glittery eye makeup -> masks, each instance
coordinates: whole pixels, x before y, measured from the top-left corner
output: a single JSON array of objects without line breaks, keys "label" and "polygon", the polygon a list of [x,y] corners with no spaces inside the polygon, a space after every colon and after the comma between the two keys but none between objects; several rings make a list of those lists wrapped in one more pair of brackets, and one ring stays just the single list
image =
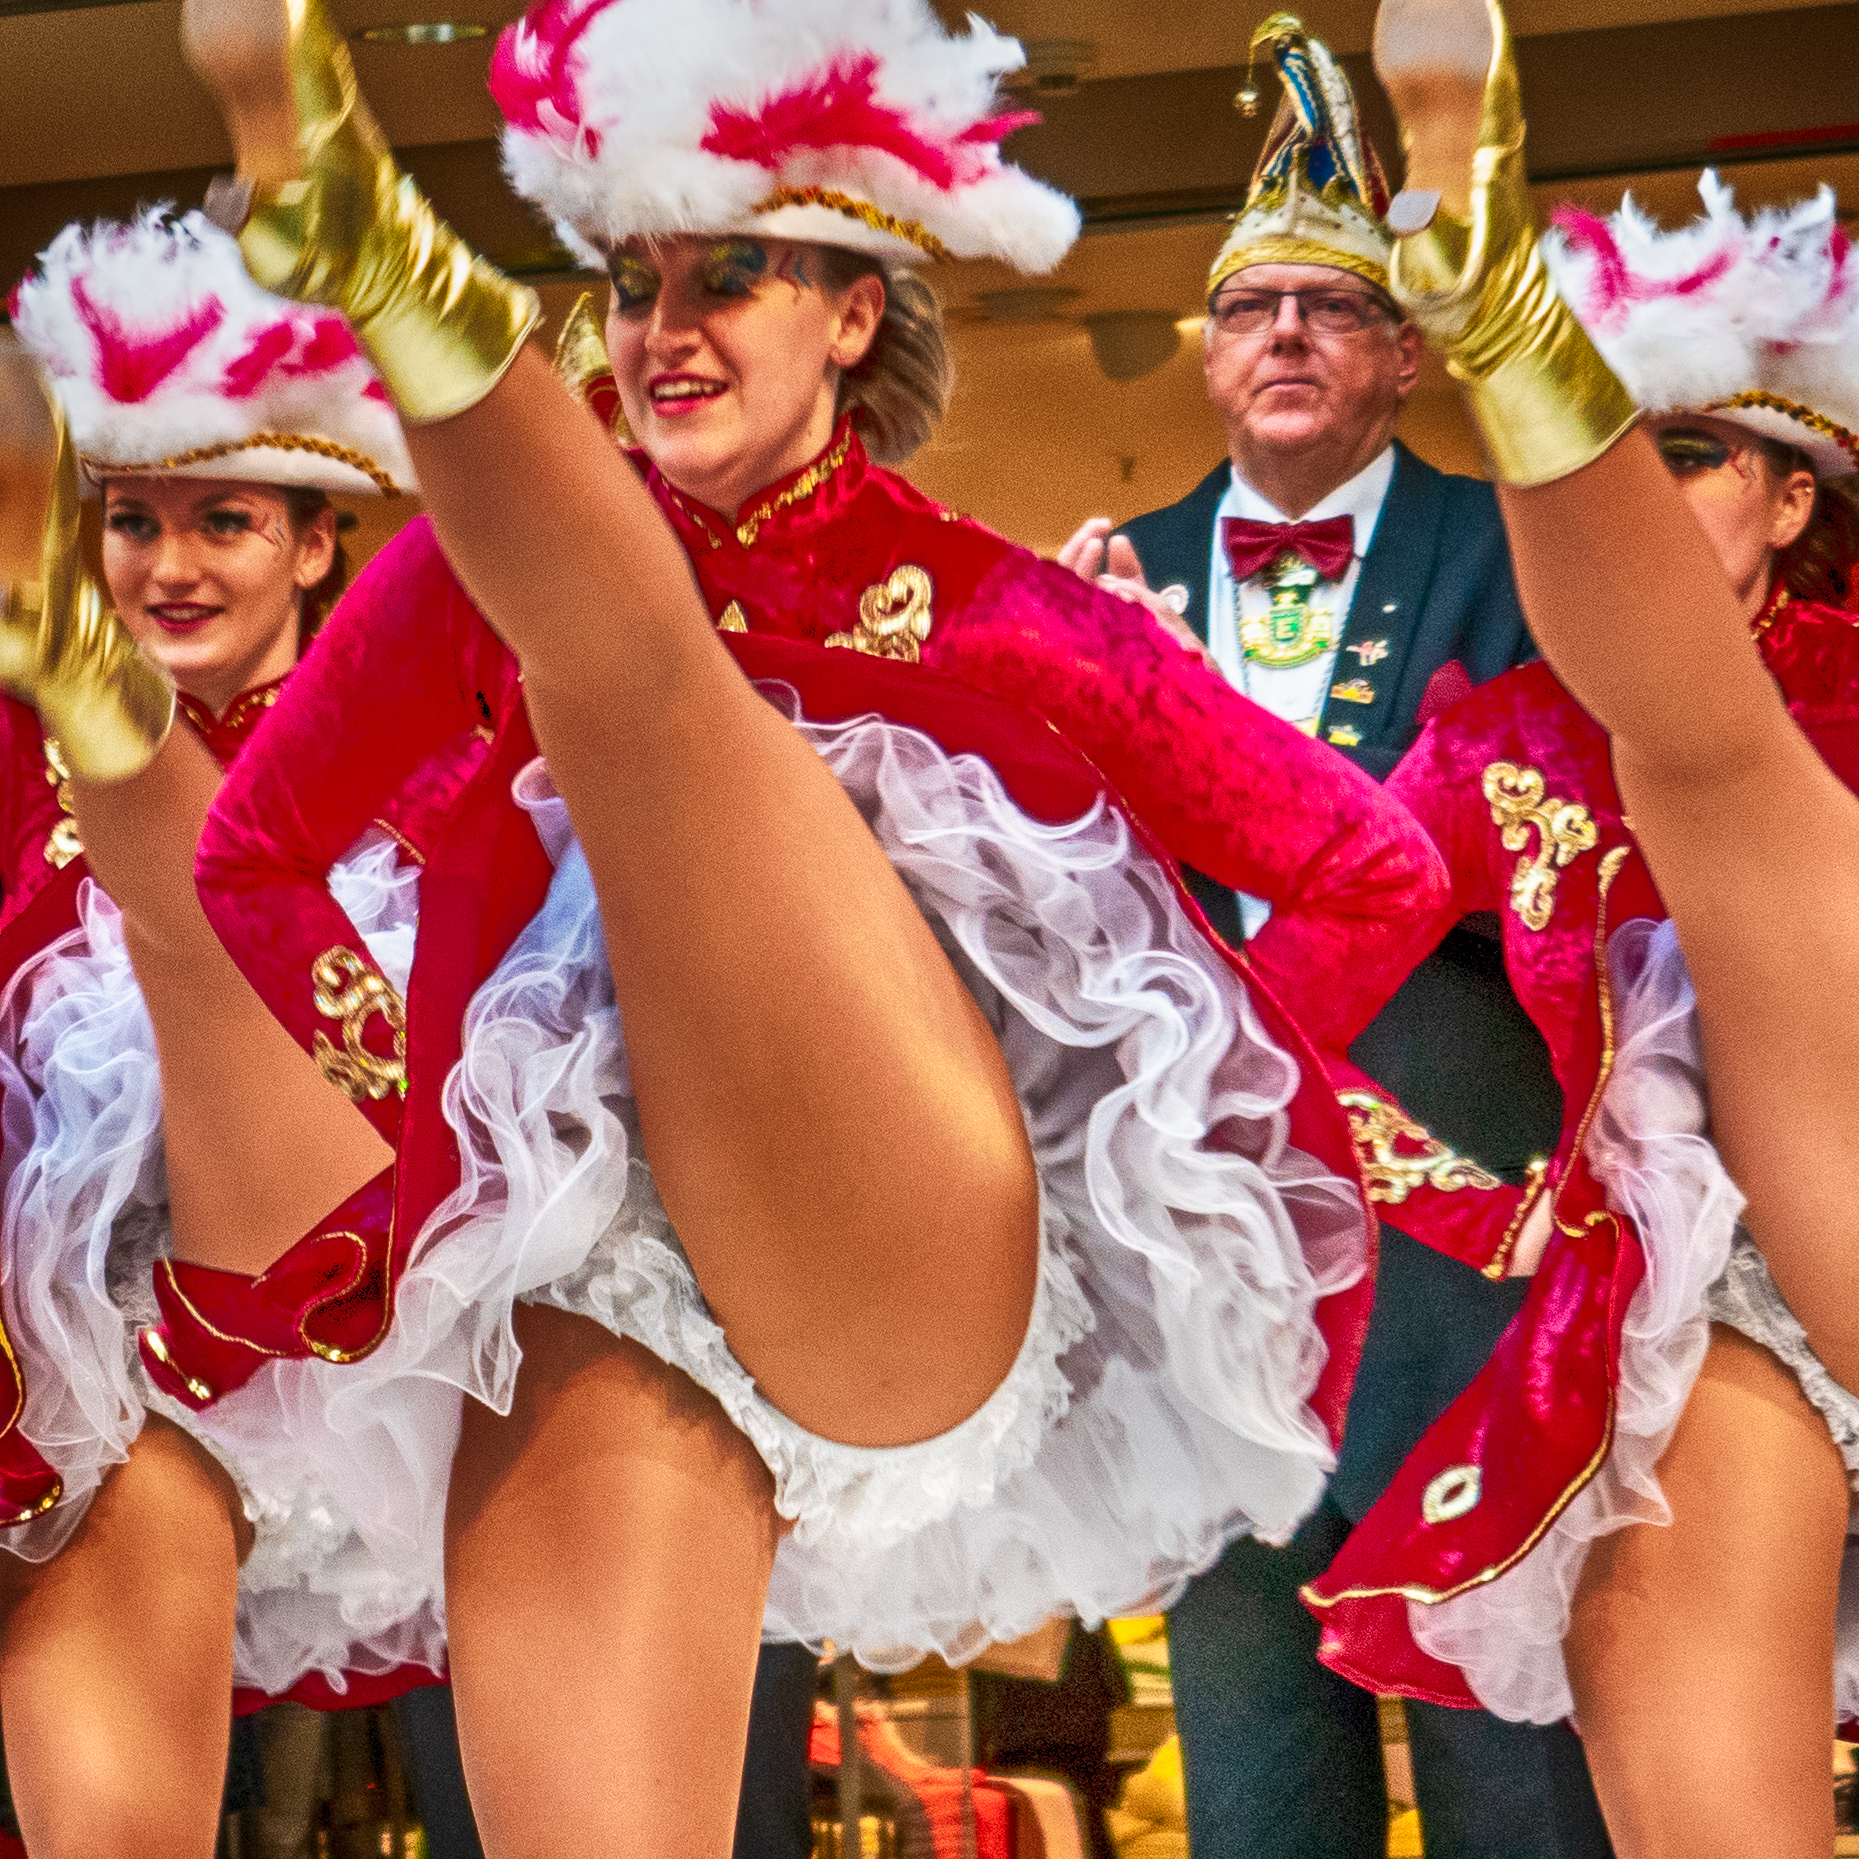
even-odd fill
[{"label": "glittery eye makeup", "polygon": [[608,260],[608,272],[613,288],[616,307],[623,313],[644,308],[656,298],[661,288],[661,278],[656,268],[628,252],[614,252]]},{"label": "glittery eye makeup", "polygon": [[742,239],[720,241],[706,253],[701,272],[703,288],[711,295],[735,299],[748,296],[768,273],[768,256],[765,248],[757,241]]}]

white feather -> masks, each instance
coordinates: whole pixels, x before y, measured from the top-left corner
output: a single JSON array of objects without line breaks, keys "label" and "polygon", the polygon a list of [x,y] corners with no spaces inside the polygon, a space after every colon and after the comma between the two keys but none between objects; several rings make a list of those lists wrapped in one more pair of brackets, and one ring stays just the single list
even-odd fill
[{"label": "white feather", "polygon": [[[179,217],[158,206],[127,222],[69,226],[51,243],[14,297],[14,326],[53,379],[80,454],[91,469],[104,464],[144,471],[210,448],[221,455],[180,470],[189,475],[236,478],[368,494],[381,488],[367,468],[316,451],[251,445],[256,435],[281,435],[314,441],[365,462],[400,490],[414,489],[414,475],[397,417],[374,392],[375,374],[359,353],[334,368],[309,372],[273,367],[247,396],[228,391],[227,372],[263,330],[289,320],[307,333],[332,312],[307,310],[262,291],[248,276],[236,243],[195,211]],[[79,301],[138,341],[151,341],[185,328],[194,315],[217,308],[218,322],[141,398],[120,399],[106,385],[99,343]]]}]

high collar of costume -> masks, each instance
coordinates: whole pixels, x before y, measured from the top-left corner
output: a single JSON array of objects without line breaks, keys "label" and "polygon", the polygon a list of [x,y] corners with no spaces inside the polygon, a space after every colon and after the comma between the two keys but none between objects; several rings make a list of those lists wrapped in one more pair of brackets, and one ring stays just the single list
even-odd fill
[{"label": "high collar of costume", "polygon": [[277,701],[290,674],[281,677],[252,687],[236,696],[222,715],[216,717],[207,705],[184,691],[176,694],[177,708],[223,768],[230,766],[269,709]]},{"label": "high collar of costume", "polygon": [[743,503],[734,520],[698,502],[672,484],[654,464],[645,467],[647,482],[693,555],[731,547],[750,552],[762,545],[791,540],[833,522],[850,505],[872,472],[871,462],[848,416],[841,416],[826,447],[802,468],[771,483]]}]

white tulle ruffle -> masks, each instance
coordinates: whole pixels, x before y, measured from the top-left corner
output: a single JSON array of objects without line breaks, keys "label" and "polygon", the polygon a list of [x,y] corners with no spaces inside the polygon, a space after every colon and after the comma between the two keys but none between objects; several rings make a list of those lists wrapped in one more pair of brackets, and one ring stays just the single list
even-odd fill
[{"label": "white tulle ruffle", "polygon": [[519,1358],[509,1318],[516,1301],[556,1304],[639,1340],[712,1391],[773,1469],[779,1509],[796,1524],[777,1555],[766,1625],[779,1638],[833,1639],[877,1666],[906,1665],[931,1648],[958,1660],[1068,1609],[1088,1618],[1167,1601],[1242,1531],[1283,1541],[1318,1498],[1332,1455],[1307,1402],[1324,1360],[1314,1305],[1363,1270],[1355,1190],[1288,1145],[1286,1108],[1299,1083],[1296,1063],[1267,1038],[1243,990],[1176,906],[1169,881],[1107,806],[1059,828],[1030,821],[976,757],[949,757],[919,733],[872,718],[802,729],[858,804],[997,1029],[1029,1124],[1043,1195],[1037,1304],[1018,1361],[982,1410],[945,1436],[893,1451],[848,1448],[807,1433],[762,1399],[706,1307],[644,1163],[591,879],[539,764],[518,785],[559,868],[544,908],[472,1003],[445,1108],[462,1141],[465,1180],[416,1242],[388,1339],[359,1364],[274,1364],[271,1450],[329,1475],[381,1559],[439,1593],[444,1495],[462,1392],[506,1410]]},{"label": "white tulle ruffle", "polygon": [[[1608,951],[1619,1037],[1614,1069],[1586,1145],[1587,1157],[1612,1206],[1631,1217],[1644,1248],[1646,1272],[1628,1307],[1622,1341],[1614,1441],[1604,1464],[1527,1556],[1504,1576],[1435,1607],[1409,1602],[1410,1627],[1423,1650],[1460,1668],[1484,1707],[1510,1720],[1549,1723],[1571,1715],[1573,1704],[1562,1648],[1573,1595],[1591,1542],[1630,1523],[1670,1521],[1655,1470],[1701,1369],[1712,1320],[1728,1322],[1779,1354],[1826,1416],[1851,1471],[1859,1471],[1859,1404],[1815,1361],[1755,1247],[1736,1225],[1744,1202],[1709,1138],[1707,1093],[1690,980],[1672,923],[1635,919],[1614,933]],[[1837,1680],[1839,1718],[1859,1717],[1859,1604],[1843,1582]]]},{"label": "white tulle ruffle", "polygon": [[[0,1088],[4,1088],[4,1253],[7,1318],[28,1386],[22,1431],[62,1475],[64,1499],[42,1518],[0,1534],[0,1545],[30,1561],[45,1560],[67,1541],[108,1467],[122,1461],[150,1409],[164,1413],[206,1444],[236,1481],[257,1541],[241,1573],[235,1660],[236,1682],[278,1692],[307,1671],[386,1670],[409,1659],[441,1666],[444,1643],[428,1591],[397,1580],[357,1536],[337,1497],[298,1467],[244,1464],[226,1421],[245,1398],[237,1394],[212,1415],[198,1416],[161,1395],[142,1374],[135,1331],[156,1316],[149,1271],[169,1249],[160,1083],[151,1026],[125,949],[120,912],[96,884],[85,882],[78,897],[81,924],[22,967],[0,999]],[[415,874],[398,870],[393,840],[372,832],[331,875],[330,884],[386,970],[403,986],[411,959]]]}]

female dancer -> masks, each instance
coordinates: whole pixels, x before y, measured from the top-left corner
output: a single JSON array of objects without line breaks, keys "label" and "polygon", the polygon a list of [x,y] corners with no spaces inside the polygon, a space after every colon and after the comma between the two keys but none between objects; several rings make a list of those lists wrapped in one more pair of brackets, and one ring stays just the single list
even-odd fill
[{"label": "female dancer", "polygon": [[[1845,1659],[1835,1685],[1836,1614],[1859,1430],[1849,1292],[1848,950],[1828,890],[1859,843],[1853,732],[1859,669],[1850,617],[1791,597],[1838,513],[1814,478],[1854,469],[1851,262],[1827,200],[1746,226],[1707,188],[1707,220],[1665,244],[1634,219],[1577,227],[1560,276],[1589,313],[1600,348],[1662,414],[1631,433],[1632,402],[1556,292],[1524,196],[1516,81],[1496,8],[1451,5],[1383,8],[1377,55],[1411,141],[1399,285],[1465,382],[1497,466],[1527,613],[1558,671],[1612,741],[1534,671],[1535,690],[1468,699],[1417,759],[1408,792],[1473,781],[1519,862],[1503,866],[1466,804],[1434,800],[1472,894],[1509,885],[1506,941],[1580,1098],[1562,1154],[1531,1198],[1548,1212],[1532,1298],[1480,1381],[1428,1437],[1350,1550],[1314,1589],[1334,1663],[1432,1695],[1466,1695],[1539,1719],[1576,1707],[1610,1830],[1624,1855],[1828,1850],[1828,1710],[1853,1708]],[[1502,1271],[1513,1236],[1525,1267],[1531,1226],[1515,1206],[1485,1232],[1484,1261]]]},{"label": "female dancer", "polygon": [[[167,1254],[249,1269],[379,1170],[388,1152],[280,1030],[206,926],[191,880],[196,841],[223,768],[253,735],[341,579],[330,491],[371,493],[412,479],[396,424],[344,324],[259,293],[226,238],[202,221],[147,216],[133,225],[67,230],[13,297],[18,338],[53,372],[64,405],[51,406],[18,346],[3,357],[5,673],[39,713],[6,699],[0,720],[6,799],[0,1070],[5,1099],[6,1428],[0,1447],[8,1526],[0,1563],[0,1698],[13,1796],[33,1854],[209,1854],[216,1837],[233,1681],[279,1692],[308,1672],[443,1662],[417,1594],[398,1615],[391,1575],[368,1559],[322,1491],[254,1480],[138,1372],[133,1336],[153,1312],[148,1275]],[[107,595],[86,576],[76,544],[79,489],[102,490]],[[376,848],[336,874],[355,908],[372,919],[387,864]]]},{"label": "female dancer", "polygon": [[[406,1011],[403,1117],[392,1029],[361,994],[341,1018],[357,1095],[401,1150],[395,1233],[378,1235],[377,1346],[354,1367],[271,1367],[299,1454],[373,1469],[374,1509],[423,1545],[442,1496],[452,1669],[475,1804],[491,1850],[722,1850],[758,1625],[905,1664],[933,1645],[961,1657],[1065,1607],[1091,1616],[1176,1587],[1240,1528],[1281,1536],[1313,1499],[1362,1315],[1365,1232],[1329,1099],[1303,1079],[1263,987],[1268,940],[1236,969],[1195,924],[1158,842],[1330,933],[1406,941],[1438,882],[1426,843],[1367,781],[1244,704],[1120,604],[941,511],[868,462],[841,395],[891,444],[922,436],[944,369],[921,295],[888,279],[882,253],[1063,247],[1070,210],[999,162],[986,109],[1006,51],[984,32],[950,42],[919,8],[629,4],[530,20],[499,53],[515,165],[544,169],[612,259],[620,399],[656,458],[648,490],[527,350],[528,300],[467,257],[393,171],[358,106],[343,53],[308,7],[196,6],[191,47],[226,102],[253,202],[241,242],[267,280],[347,302],[404,412],[436,528],[470,599],[422,526],[373,563],[202,842],[203,896],[241,962],[306,1045],[328,1029],[312,966],[374,978],[316,881],[331,844],[462,718],[483,723],[492,754],[421,876],[426,911]],[[226,1275],[193,1274],[166,1306],[161,1348],[217,1391],[254,1372],[238,1335],[280,1352],[326,1317]],[[635,1774],[638,1795],[536,1810],[536,1778],[590,1773]],[[431,1401],[442,1380],[478,1395],[460,1422]],[[668,97],[689,147],[650,147]],[[677,203],[653,191],[674,152],[686,181]]]}]

